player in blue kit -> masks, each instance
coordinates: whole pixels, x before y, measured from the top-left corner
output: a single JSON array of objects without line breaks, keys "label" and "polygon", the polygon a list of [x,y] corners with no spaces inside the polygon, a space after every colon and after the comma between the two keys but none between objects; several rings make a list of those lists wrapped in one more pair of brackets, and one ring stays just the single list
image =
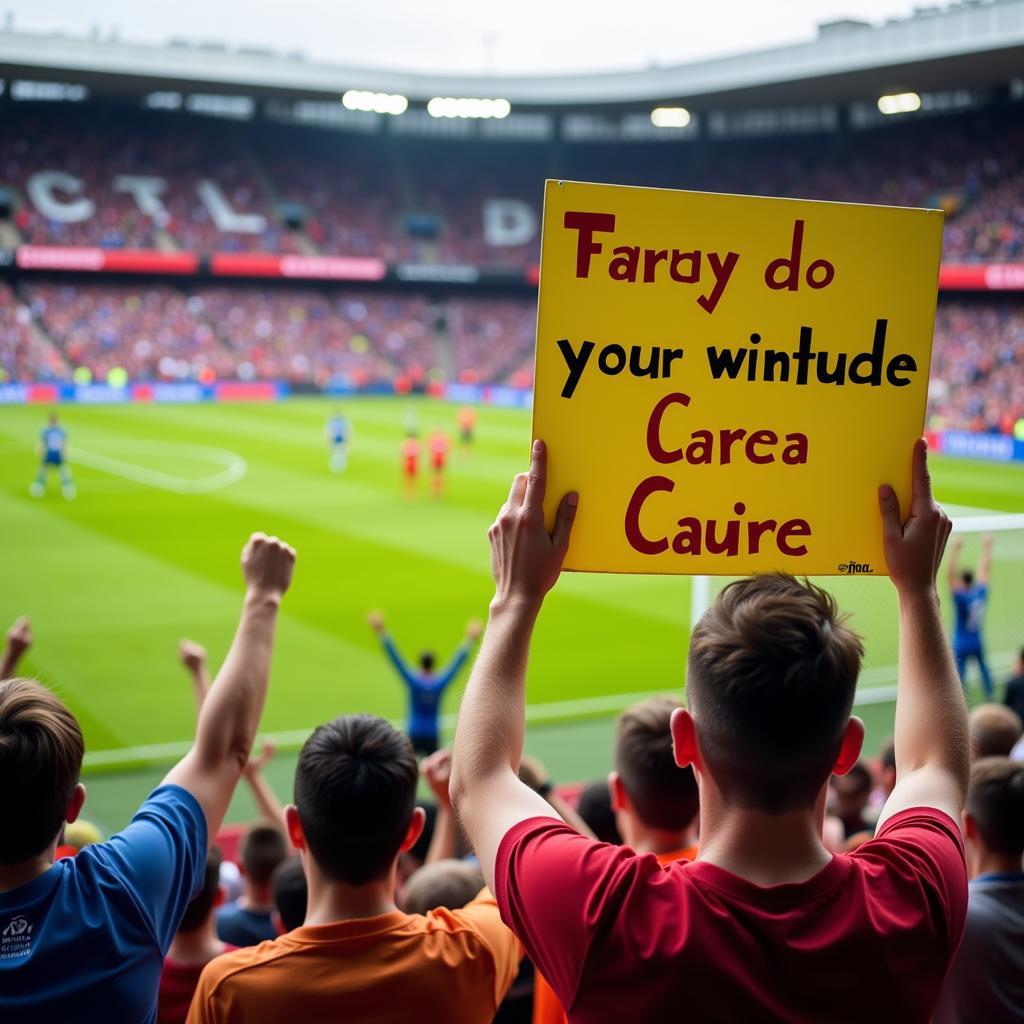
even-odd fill
[{"label": "player in blue kit", "polygon": [[465,637],[446,666],[439,671],[435,671],[436,660],[433,652],[425,652],[420,656],[418,670],[410,666],[401,655],[386,628],[383,616],[377,611],[368,616],[369,623],[379,637],[390,660],[408,689],[409,699],[409,715],[407,732],[417,754],[429,755],[439,748],[439,718],[441,701],[445,690],[463,667],[474,644],[482,632],[481,624],[473,619],[467,624]]},{"label": "player in blue kit", "polygon": [[38,447],[38,452],[41,460],[37,475],[30,488],[30,492],[33,497],[41,497],[45,494],[47,478],[51,468],[56,470],[59,478],[63,495],[68,500],[74,499],[76,492],[67,461],[67,432],[59,423],[56,413],[50,413],[48,424],[41,432]]},{"label": "player in blue kit", "polygon": [[966,688],[967,661],[973,658],[978,664],[986,699],[991,701],[993,697],[993,683],[985,655],[982,631],[985,611],[988,598],[993,538],[990,533],[982,539],[982,553],[976,577],[969,568],[958,572],[958,559],[963,541],[961,535],[954,538],[950,551],[948,572],[949,584],[955,607],[955,625],[953,647],[957,666],[961,681]]},{"label": "player in blue kit", "polygon": [[330,464],[332,471],[341,473],[347,468],[348,456],[348,449],[351,437],[351,429],[346,416],[338,409],[328,419],[325,429],[325,436],[330,452]]}]

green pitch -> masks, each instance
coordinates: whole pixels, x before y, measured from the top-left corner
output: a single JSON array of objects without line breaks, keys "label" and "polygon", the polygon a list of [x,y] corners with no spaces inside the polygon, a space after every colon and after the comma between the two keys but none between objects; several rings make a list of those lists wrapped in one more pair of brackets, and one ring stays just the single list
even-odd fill
[{"label": "green pitch", "polygon": [[[365,621],[369,609],[381,608],[400,647],[411,656],[428,647],[447,657],[471,617],[484,618],[491,591],[486,530],[528,454],[529,416],[519,411],[481,409],[473,451],[453,450],[444,499],[431,498],[426,478],[416,501],[402,498],[399,456],[405,417],[415,408],[424,433],[440,422],[455,436],[456,407],[437,402],[357,399],[343,403],[355,431],[348,471],[332,475],[322,432],[333,403],[310,399],[272,405],[70,406],[60,411],[69,432],[78,498],[64,502],[54,480],[43,500],[28,495],[36,464],[34,446],[46,410],[20,407],[0,408],[0,555],[4,567],[0,614],[4,626],[21,613],[31,614],[37,644],[23,667],[59,692],[82,721],[89,753],[91,802],[146,786],[192,735],[193,710],[188,682],[176,659],[176,641],[186,636],[207,645],[215,669],[233,636],[242,591],[237,555],[251,530],[279,534],[300,552],[295,581],[284,605],[263,729],[293,748],[314,724],[345,711],[367,710],[400,720],[404,695]],[[568,575],[548,598],[530,664],[531,744],[562,778],[599,776],[608,770],[610,717],[637,693],[681,690],[690,611],[690,582],[685,578]],[[894,595],[886,579],[836,579],[829,583],[867,641],[866,672],[862,684],[872,752],[890,730],[896,647]],[[1018,611],[1024,602],[1024,530],[999,534],[987,636],[1001,677],[1024,637]],[[975,509],[1021,512],[1024,474],[1021,467],[936,459],[933,468],[940,500]],[[455,712],[465,676],[448,693],[446,711]],[[290,764],[286,756],[274,769],[283,792]],[[124,820],[113,802],[104,808],[110,825]],[[110,768],[131,765],[136,774],[110,779]],[[968,537],[966,560],[977,557],[977,537]]]}]

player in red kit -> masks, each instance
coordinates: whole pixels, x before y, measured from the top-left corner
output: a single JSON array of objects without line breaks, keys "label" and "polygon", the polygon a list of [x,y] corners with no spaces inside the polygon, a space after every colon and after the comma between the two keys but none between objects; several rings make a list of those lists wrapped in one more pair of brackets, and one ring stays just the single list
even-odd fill
[{"label": "player in red kit", "polygon": [[401,450],[404,490],[406,498],[411,498],[415,496],[418,478],[421,447],[418,437],[414,434],[410,433],[402,443]]},{"label": "player in red kit", "polygon": [[441,427],[436,427],[431,435],[429,443],[431,456],[432,476],[432,489],[435,497],[442,497],[444,489],[444,474],[451,445],[449,437]]}]

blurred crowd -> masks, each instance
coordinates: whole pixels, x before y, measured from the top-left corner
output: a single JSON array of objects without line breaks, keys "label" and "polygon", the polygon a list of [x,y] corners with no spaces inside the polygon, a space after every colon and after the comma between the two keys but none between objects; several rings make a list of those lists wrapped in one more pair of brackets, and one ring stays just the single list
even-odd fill
[{"label": "blurred crowd", "polygon": [[[86,368],[92,380],[105,381],[112,369],[123,369],[132,380],[277,379],[323,387],[340,379],[359,387],[404,378],[414,387],[439,380],[532,387],[536,305],[530,299],[462,295],[430,298],[420,294],[252,285],[217,286],[183,289],[169,285],[48,283],[20,284],[18,293],[0,283],[0,380],[67,380],[76,368]],[[1024,414],[1024,311],[1009,301],[942,301],[937,311],[928,420],[932,429],[951,428],[1012,435]]]}]

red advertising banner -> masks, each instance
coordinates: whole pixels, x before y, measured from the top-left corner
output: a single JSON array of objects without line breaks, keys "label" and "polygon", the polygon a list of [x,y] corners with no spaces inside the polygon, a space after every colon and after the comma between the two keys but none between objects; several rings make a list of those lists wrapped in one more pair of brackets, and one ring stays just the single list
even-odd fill
[{"label": "red advertising banner", "polygon": [[15,261],[20,269],[98,272],[155,273],[183,275],[194,275],[199,271],[199,254],[188,252],[166,252],[159,250],[111,250],[95,247],[35,246],[29,245],[17,247]]},{"label": "red advertising banner", "polygon": [[384,261],[376,258],[367,258],[308,255],[285,255],[261,253],[217,253],[210,257],[210,273],[219,276],[259,277],[273,277],[303,279],[378,281],[386,276],[387,266]]},{"label": "red advertising banner", "polygon": [[940,269],[939,284],[941,290],[965,290],[969,291],[988,290],[1002,290],[1019,291],[1024,290],[1024,264],[994,264],[943,264]]}]

